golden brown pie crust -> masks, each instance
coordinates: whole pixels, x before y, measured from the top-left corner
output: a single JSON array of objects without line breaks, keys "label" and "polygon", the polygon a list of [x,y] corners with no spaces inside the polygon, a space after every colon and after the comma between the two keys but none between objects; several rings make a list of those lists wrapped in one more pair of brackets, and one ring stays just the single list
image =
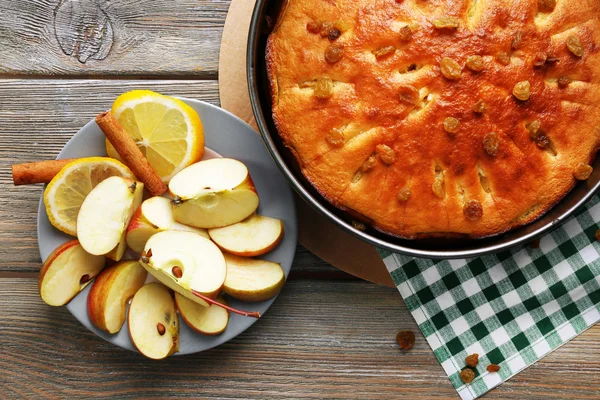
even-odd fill
[{"label": "golden brown pie crust", "polygon": [[[600,143],[600,54],[600,0],[288,0],[267,43],[267,65],[271,85],[274,121],[285,144],[291,149],[308,181],[333,205],[358,215],[383,232],[406,238],[465,235],[473,237],[490,236],[533,221],[547,211],[573,188],[578,165],[591,163]],[[317,98],[315,87],[328,77],[334,82],[331,97]],[[311,33],[309,25],[340,30],[341,35]],[[458,120],[461,126],[447,125],[443,124],[450,117]],[[526,128],[533,122],[541,128],[532,134]],[[340,51],[329,46],[343,47],[343,55],[337,60]]]}]

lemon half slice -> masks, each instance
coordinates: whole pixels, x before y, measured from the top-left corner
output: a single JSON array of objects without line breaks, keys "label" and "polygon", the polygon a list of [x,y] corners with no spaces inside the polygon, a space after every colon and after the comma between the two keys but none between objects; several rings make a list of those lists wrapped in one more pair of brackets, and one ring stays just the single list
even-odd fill
[{"label": "lemon half slice", "polygon": [[[143,154],[160,177],[166,184],[178,172],[187,166],[199,161],[202,157],[204,152],[204,135],[202,123],[196,111],[180,100],[147,90],[135,90],[120,95],[113,104],[112,112],[117,119],[134,140]],[[118,153],[110,143],[106,141],[107,154],[112,158],[119,159]]]},{"label": "lemon half slice", "polygon": [[48,185],[44,193],[44,202],[49,220],[54,227],[72,236],[76,236],[77,228],[77,217],[82,203],[87,195],[98,183],[111,176],[118,176],[131,179],[135,179],[134,175],[127,166],[114,159],[106,157],[90,157],[76,160],[66,165],[52,180]]}]

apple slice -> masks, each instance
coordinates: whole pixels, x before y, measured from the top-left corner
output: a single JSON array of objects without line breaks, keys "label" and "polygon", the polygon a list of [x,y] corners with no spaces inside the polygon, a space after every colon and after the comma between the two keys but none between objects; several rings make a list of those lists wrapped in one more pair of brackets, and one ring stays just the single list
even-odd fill
[{"label": "apple slice", "polygon": [[147,271],[164,284],[187,298],[207,307],[208,303],[194,295],[191,291],[195,291],[209,298],[214,299],[222,288],[226,274],[226,265],[222,252],[213,242],[197,233],[167,230],[154,234],[147,242],[140,262],[145,267]]},{"label": "apple slice", "polygon": [[157,282],[152,282],[141,287],[134,295],[129,308],[128,323],[130,338],[135,346],[141,354],[152,359],[163,359],[179,350],[179,323],[174,300],[170,291],[163,285]]},{"label": "apple slice", "polygon": [[[120,177],[114,176],[106,179],[98,184],[87,196],[82,203],[77,219],[77,236],[84,249],[91,254],[102,255],[109,253],[122,242],[124,233],[135,210],[141,199],[144,184]],[[114,254],[116,259],[118,254]]]},{"label": "apple slice", "polygon": [[[202,334],[211,336],[220,334],[226,329],[229,318],[229,314],[227,310],[217,305],[203,306],[175,292],[175,299],[176,305],[183,320],[194,330]],[[223,298],[219,296],[217,299],[221,304],[227,304]]]},{"label": "apple slice", "polygon": [[61,306],[67,304],[71,299],[88,285],[94,277],[98,275],[105,265],[105,256],[92,255],[86,252],[80,244],[78,240],[75,239],[58,246],[49,256],[44,263],[40,273],[38,282],[40,295],[43,301],[49,305],[54,306]]},{"label": "apple slice", "polygon": [[249,257],[261,255],[273,250],[280,242],[283,236],[284,228],[281,220],[256,214],[254,214],[244,220],[235,224],[226,227],[210,229],[208,232],[212,240],[223,250],[232,254]]},{"label": "apple slice", "polygon": [[[119,244],[112,250],[105,256],[115,261],[120,261],[127,249],[126,230],[121,235]],[[135,210],[139,208],[143,198],[144,188],[144,184],[139,184],[141,185],[137,185],[134,194],[134,199],[131,206],[130,210],[128,211],[129,219],[126,226],[129,226],[130,221],[132,218]]]},{"label": "apple slice", "polygon": [[174,176],[169,183],[170,192],[174,195],[173,206],[173,214],[176,221],[186,225],[202,228],[214,228],[226,226],[239,222],[251,215],[258,208],[259,198],[247,168],[244,164],[237,160],[225,158],[216,158],[199,162],[187,167]]},{"label": "apple slice", "polygon": [[112,334],[118,332],[121,328],[126,318],[126,310],[127,302],[144,284],[147,274],[146,270],[138,262],[134,261],[123,261],[113,265],[103,270],[95,280],[88,295],[87,302],[87,310],[91,321],[95,326]]},{"label": "apple slice", "polygon": [[223,288],[224,292],[236,299],[249,302],[263,301],[271,298],[278,294],[285,282],[285,274],[279,263],[256,259],[240,257],[229,254],[224,254],[227,265],[227,276]]},{"label": "apple slice", "polygon": [[156,233],[166,230],[188,231],[195,232],[207,238],[209,237],[206,230],[192,227],[181,224],[175,221],[173,217],[173,211],[170,199],[161,196],[157,196],[145,200],[135,213],[127,229],[127,243],[132,250],[139,254],[143,251],[146,243],[149,238]]}]

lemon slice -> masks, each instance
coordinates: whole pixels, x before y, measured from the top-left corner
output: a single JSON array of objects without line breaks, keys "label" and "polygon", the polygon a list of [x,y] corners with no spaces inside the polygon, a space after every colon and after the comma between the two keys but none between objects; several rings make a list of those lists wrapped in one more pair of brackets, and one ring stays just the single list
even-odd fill
[{"label": "lemon slice", "polygon": [[110,176],[118,176],[131,179],[135,179],[134,175],[127,166],[116,160],[106,157],[90,157],[76,160],[66,165],[52,180],[48,185],[44,193],[44,201],[49,220],[54,227],[72,236],[76,236],[77,228],[77,218],[80,207],[88,193],[99,183]]},{"label": "lemon slice", "polygon": [[[164,182],[168,183],[173,176],[187,166],[200,160],[204,152],[204,135],[202,123],[196,111],[180,100],[147,90],[135,90],[121,95],[113,103],[112,112],[117,119],[134,140],[151,165]],[[120,159],[114,147],[106,140],[107,155],[116,159]]]}]

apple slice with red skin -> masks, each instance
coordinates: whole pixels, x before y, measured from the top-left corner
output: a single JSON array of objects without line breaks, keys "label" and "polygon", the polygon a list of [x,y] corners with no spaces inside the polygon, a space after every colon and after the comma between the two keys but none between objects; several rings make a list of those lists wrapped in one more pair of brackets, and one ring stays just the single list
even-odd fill
[{"label": "apple slice with red skin", "polygon": [[128,246],[135,252],[139,254],[143,252],[146,243],[151,236],[159,232],[166,230],[188,231],[195,232],[207,238],[209,237],[207,231],[200,228],[196,228],[181,224],[175,221],[173,217],[173,211],[171,203],[171,199],[160,196],[155,196],[144,201],[134,214],[127,229],[126,237]]},{"label": "apple slice with red skin", "polygon": [[227,269],[223,253],[213,242],[194,232],[175,231],[167,230],[154,235],[148,240],[140,261],[143,267],[160,282],[192,301],[204,306],[216,304],[232,312],[247,316],[258,318],[261,314],[237,310],[213,300],[219,293],[225,281]]},{"label": "apple slice with red skin", "polygon": [[92,323],[97,327],[113,334],[120,330],[126,318],[126,311],[127,301],[143,286],[147,276],[146,270],[136,260],[120,261],[116,264],[106,268],[99,274],[93,283],[87,299],[87,306],[88,314]]},{"label": "apple slice with red skin", "polygon": [[190,165],[175,175],[169,183],[169,189],[173,196],[173,215],[175,220],[183,224],[201,228],[213,228],[227,226],[243,220],[255,212],[259,204],[259,198],[247,167],[239,161],[227,158],[215,158]]},{"label": "apple slice with red skin", "polygon": [[163,359],[179,350],[179,322],[174,299],[168,288],[157,282],[151,282],[141,287],[134,295],[130,305],[128,317],[128,325],[130,337],[134,345],[141,354],[152,359]]},{"label": "apple slice with red skin", "polygon": [[106,261],[104,256],[92,255],[86,252],[80,244],[78,240],[74,239],[59,246],[50,254],[44,263],[39,275],[38,285],[40,295],[43,301],[52,306],[61,306],[66,304],[90,283],[92,279],[98,275],[105,265]]},{"label": "apple slice with red skin", "polygon": [[242,221],[232,225],[220,228],[209,229],[210,238],[223,250],[229,253],[240,256],[250,257],[262,255],[271,251],[280,243],[283,237],[284,229],[282,220],[256,214],[254,214]]},{"label": "apple slice with red skin", "polygon": [[[226,329],[229,318],[229,314],[227,310],[217,305],[203,306],[175,292],[175,300],[177,308],[183,320],[194,330],[202,334],[212,336],[221,334]],[[216,300],[224,305],[228,305],[220,295]]]}]

